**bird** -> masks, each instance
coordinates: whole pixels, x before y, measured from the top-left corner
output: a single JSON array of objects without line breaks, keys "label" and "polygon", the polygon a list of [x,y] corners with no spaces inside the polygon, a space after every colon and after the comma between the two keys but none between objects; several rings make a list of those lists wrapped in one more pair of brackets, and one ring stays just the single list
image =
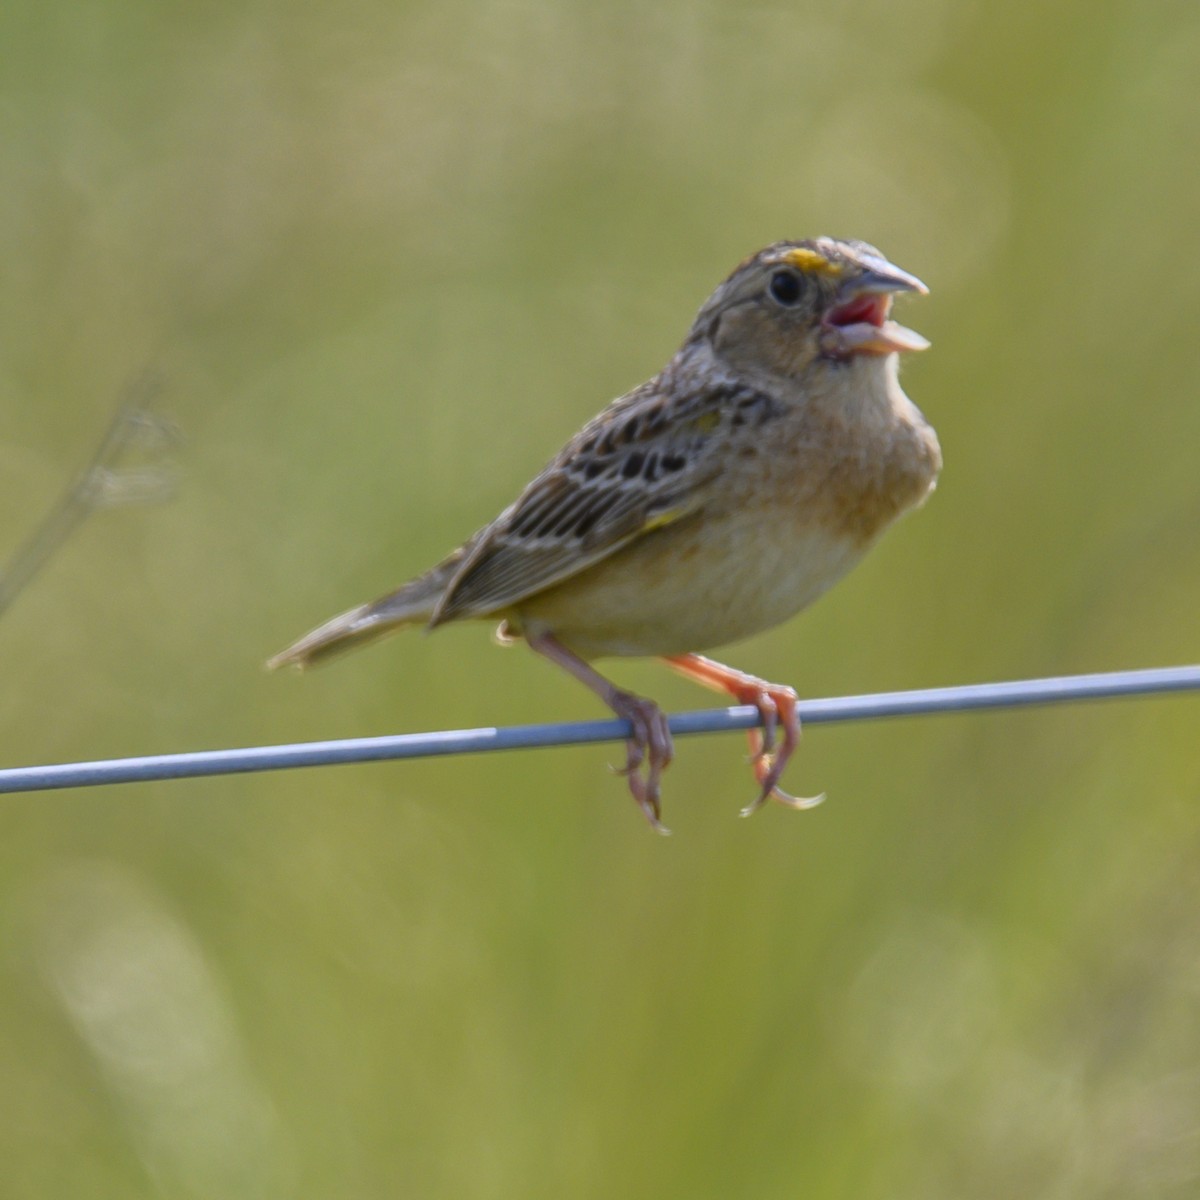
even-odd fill
[{"label": "bird", "polygon": [[703,303],[681,346],[657,375],[614,401],[576,433],[507,508],[440,562],[396,590],[335,616],[269,660],[268,667],[307,666],[410,625],[430,629],[465,619],[496,620],[501,642],[521,641],[580,681],[630,726],[621,773],[649,824],[662,833],[661,776],[675,754],[667,718],[655,701],[616,686],[592,664],[600,657],[655,657],[690,679],[757,708],[761,719],[749,736],[757,793],[741,814],[749,815],[771,800],[800,809],[823,799],[791,796],[779,784],[800,737],[797,692],[731,668],[701,653],[774,627],[810,605],[849,570],[897,517],[921,504],[934,488],[943,461],[936,433],[899,384],[899,355],[928,348],[927,339],[890,318],[895,296],[927,293],[926,285],[864,241],[823,237],[773,243],[742,261]]}]

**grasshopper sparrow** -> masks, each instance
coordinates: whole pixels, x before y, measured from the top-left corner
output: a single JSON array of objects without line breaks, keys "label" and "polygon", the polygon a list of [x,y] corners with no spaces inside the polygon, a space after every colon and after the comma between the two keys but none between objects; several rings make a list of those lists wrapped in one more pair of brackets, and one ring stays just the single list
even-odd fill
[{"label": "grasshopper sparrow", "polygon": [[501,636],[520,639],[577,678],[631,725],[624,773],[637,804],[660,831],[659,781],[674,752],[666,718],[655,702],[619,689],[590,665],[602,656],[659,656],[680,673],[760,709],[763,729],[750,733],[758,792],[746,815],[771,798],[798,808],[813,803],[781,792],[778,781],[800,735],[795,692],[734,670],[695,653],[768,629],[806,607],[845,573],[897,516],[925,500],[942,465],[937,437],[898,383],[898,353],[925,349],[926,339],[889,319],[893,294],[928,290],[865,242],[823,238],[771,245],[741,263],[702,306],[682,346],[657,376],[616,400],[575,435],[514,503],[442,562],[392,593],[333,618],[272,659],[269,665],[306,665],[409,624],[433,627],[464,618],[500,619]]}]

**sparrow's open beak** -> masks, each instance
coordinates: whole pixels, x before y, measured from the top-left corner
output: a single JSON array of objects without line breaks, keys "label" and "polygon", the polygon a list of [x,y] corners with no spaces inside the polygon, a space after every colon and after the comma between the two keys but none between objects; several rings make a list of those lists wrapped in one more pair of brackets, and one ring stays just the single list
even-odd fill
[{"label": "sparrow's open beak", "polygon": [[865,271],[855,279],[848,280],[843,287],[857,293],[882,293],[913,292],[923,295],[928,294],[929,289],[920,279],[884,259],[872,257],[863,259]]},{"label": "sparrow's open beak", "polygon": [[863,262],[864,271],[845,280],[839,289],[836,303],[826,314],[822,323],[822,349],[827,356],[842,360],[861,354],[878,355],[925,350],[931,344],[918,333],[888,319],[894,294],[906,292],[927,295],[928,289],[921,280],[881,258],[873,257]]}]

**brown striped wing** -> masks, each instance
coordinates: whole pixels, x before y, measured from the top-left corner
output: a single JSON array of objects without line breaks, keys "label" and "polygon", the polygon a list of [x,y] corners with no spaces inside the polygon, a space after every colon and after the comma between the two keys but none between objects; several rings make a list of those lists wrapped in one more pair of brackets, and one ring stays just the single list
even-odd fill
[{"label": "brown striped wing", "polygon": [[501,611],[588,568],[643,535],[699,510],[702,502],[702,485],[716,473],[712,437],[723,421],[730,393],[718,391],[668,403],[655,380],[618,400],[580,432],[499,518],[476,537],[432,618],[431,624]]}]

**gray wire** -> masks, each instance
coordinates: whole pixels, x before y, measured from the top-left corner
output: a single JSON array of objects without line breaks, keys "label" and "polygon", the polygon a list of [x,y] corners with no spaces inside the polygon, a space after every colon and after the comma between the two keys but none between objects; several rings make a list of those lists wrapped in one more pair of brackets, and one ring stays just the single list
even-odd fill
[{"label": "gray wire", "polygon": [[[5,793],[243,773],[282,769],[624,740],[630,733],[628,721],[606,720],[408,734],[0,769],[0,793]],[[1185,666],[907,691],[802,701],[798,707],[803,723],[817,724],[1151,695],[1200,690],[1200,665]],[[673,734],[688,735],[749,729],[760,722],[758,711],[750,705],[677,714],[669,719]]]}]

